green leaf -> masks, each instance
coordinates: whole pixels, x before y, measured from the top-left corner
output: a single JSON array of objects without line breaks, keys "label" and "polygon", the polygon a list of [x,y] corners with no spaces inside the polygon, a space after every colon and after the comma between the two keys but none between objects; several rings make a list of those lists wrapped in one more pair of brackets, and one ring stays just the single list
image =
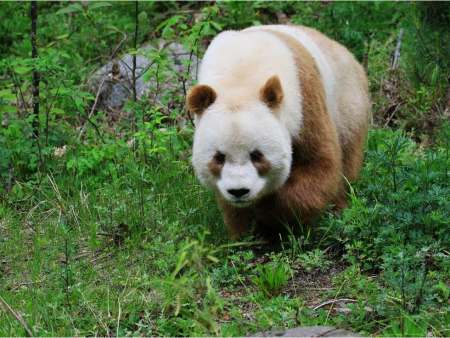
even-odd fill
[{"label": "green leaf", "polygon": [[184,16],[180,15],[175,15],[170,18],[164,21],[160,24],[158,26],[155,31],[159,31],[160,29],[170,27],[176,24],[180,21],[184,19]]},{"label": "green leaf", "polygon": [[106,2],[90,2],[89,5],[89,10],[91,10],[101,8],[113,6],[110,3]]},{"label": "green leaf", "polygon": [[222,27],[219,23],[212,21],[210,23],[217,31],[221,31],[222,29]]},{"label": "green leaf", "polygon": [[17,107],[16,107],[12,105],[0,105],[0,112],[3,113],[13,113],[17,111]]},{"label": "green leaf", "polygon": [[56,14],[59,15],[72,13],[81,12],[83,11],[83,6],[79,3],[75,3],[68,6],[57,11]]},{"label": "green leaf", "polygon": [[138,21],[142,22],[147,20],[148,18],[147,13],[144,11],[143,11],[139,13],[138,17]]},{"label": "green leaf", "polygon": [[14,68],[15,73],[20,74],[18,75],[23,75],[29,73],[32,69],[32,67],[26,66],[18,66]]},{"label": "green leaf", "polygon": [[16,99],[16,95],[13,93],[11,89],[2,89],[4,90],[0,90],[0,99],[2,99],[8,101],[12,101]]},{"label": "green leaf", "polygon": [[53,113],[51,114],[58,115],[64,116],[65,112],[65,111],[59,108],[55,107],[54,108],[53,107],[51,111]]},{"label": "green leaf", "polygon": [[67,34],[63,34],[56,37],[55,40],[60,40],[65,39],[69,37],[69,34],[65,33]]},{"label": "green leaf", "polygon": [[431,77],[431,83],[432,85],[436,85],[437,84],[439,79],[439,75],[441,74],[440,67],[437,65],[436,64],[432,72]]}]

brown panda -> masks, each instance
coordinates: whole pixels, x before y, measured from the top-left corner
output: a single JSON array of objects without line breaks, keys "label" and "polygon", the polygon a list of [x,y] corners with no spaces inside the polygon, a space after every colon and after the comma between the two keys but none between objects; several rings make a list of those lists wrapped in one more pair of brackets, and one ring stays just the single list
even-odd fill
[{"label": "brown panda", "polygon": [[215,190],[226,223],[232,236],[237,238],[255,224],[263,234],[278,229],[280,225],[298,221],[309,223],[331,203],[337,210],[346,206],[346,181],[356,180],[362,164],[364,143],[367,133],[370,110],[367,79],[364,70],[346,48],[315,30],[300,26],[271,25],[254,27],[239,31],[226,31],[219,34],[210,44],[201,63],[198,84],[189,91],[186,104],[189,111],[195,114],[195,132],[193,150],[193,166],[200,181]]}]

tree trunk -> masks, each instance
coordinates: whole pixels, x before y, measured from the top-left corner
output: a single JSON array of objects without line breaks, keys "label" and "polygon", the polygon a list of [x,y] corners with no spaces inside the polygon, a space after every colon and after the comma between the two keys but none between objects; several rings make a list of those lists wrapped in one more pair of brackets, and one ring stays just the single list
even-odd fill
[{"label": "tree trunk", "polygon": [[38,57],[38,53],[36,41],[37,32],[38,5],[37,1],[31,1],[31,8],[30,12],[31,24],[31,31],[30,38],[31,36],[32,57],[34,60],[33,66],[32,81],[32,89],[33,119],[32,119],[33,137],[37,140],[39,137],[39,90],[40,76],[38,71],[36,67],[36,62]]},{"label": "tree trunk", "polygon": [[137,101],[136,82],[136,60],[137,56],[136,55],[137,49],[138,29],[139,29],[138,22],[138,1],[135,1],[135,21],[134,42],[134,53],[132,57],[132,71],[133,97],[133,101],[135,102]]}]

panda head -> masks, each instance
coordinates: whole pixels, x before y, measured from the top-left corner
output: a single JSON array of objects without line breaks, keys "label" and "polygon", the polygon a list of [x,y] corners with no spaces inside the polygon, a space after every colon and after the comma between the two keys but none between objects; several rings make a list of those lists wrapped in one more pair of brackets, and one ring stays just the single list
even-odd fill
[{"label": "panda head", "polygon": [[260,90],[256,100],[240,100],[240,105],[230,104],[230,98],[218,96],[213,88],[207,85],[198,85],[193,87],[188,94],[186,103],[189,111],[195,113],[195,120],[196,128],[193,147],[193,166],[198,177],[203,184],[216,190],[224,200],[238,207],[245,207],[251,205],[260,198],[274,192],[283,185],[289,176],[292,159],[291,135],[279,120],[279,110],[284,96],[278,76],[271,76]]}]

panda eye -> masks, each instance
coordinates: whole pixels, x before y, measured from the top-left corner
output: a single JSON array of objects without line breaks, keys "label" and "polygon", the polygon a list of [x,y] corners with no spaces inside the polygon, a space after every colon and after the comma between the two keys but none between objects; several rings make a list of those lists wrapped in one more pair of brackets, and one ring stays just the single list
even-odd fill
[{"label": "panda eye", "polygon": [[255,150],[250,153],[250,158],[252,162],[258,162],[262,161],[262,160],[264,156],[259,150]]},{"label": "panda eye", "polygon": [[216,163],[220,164],[224,164],[225,162],[225,154],[224,154],[219,151],[217,151],[213,158]]}]

